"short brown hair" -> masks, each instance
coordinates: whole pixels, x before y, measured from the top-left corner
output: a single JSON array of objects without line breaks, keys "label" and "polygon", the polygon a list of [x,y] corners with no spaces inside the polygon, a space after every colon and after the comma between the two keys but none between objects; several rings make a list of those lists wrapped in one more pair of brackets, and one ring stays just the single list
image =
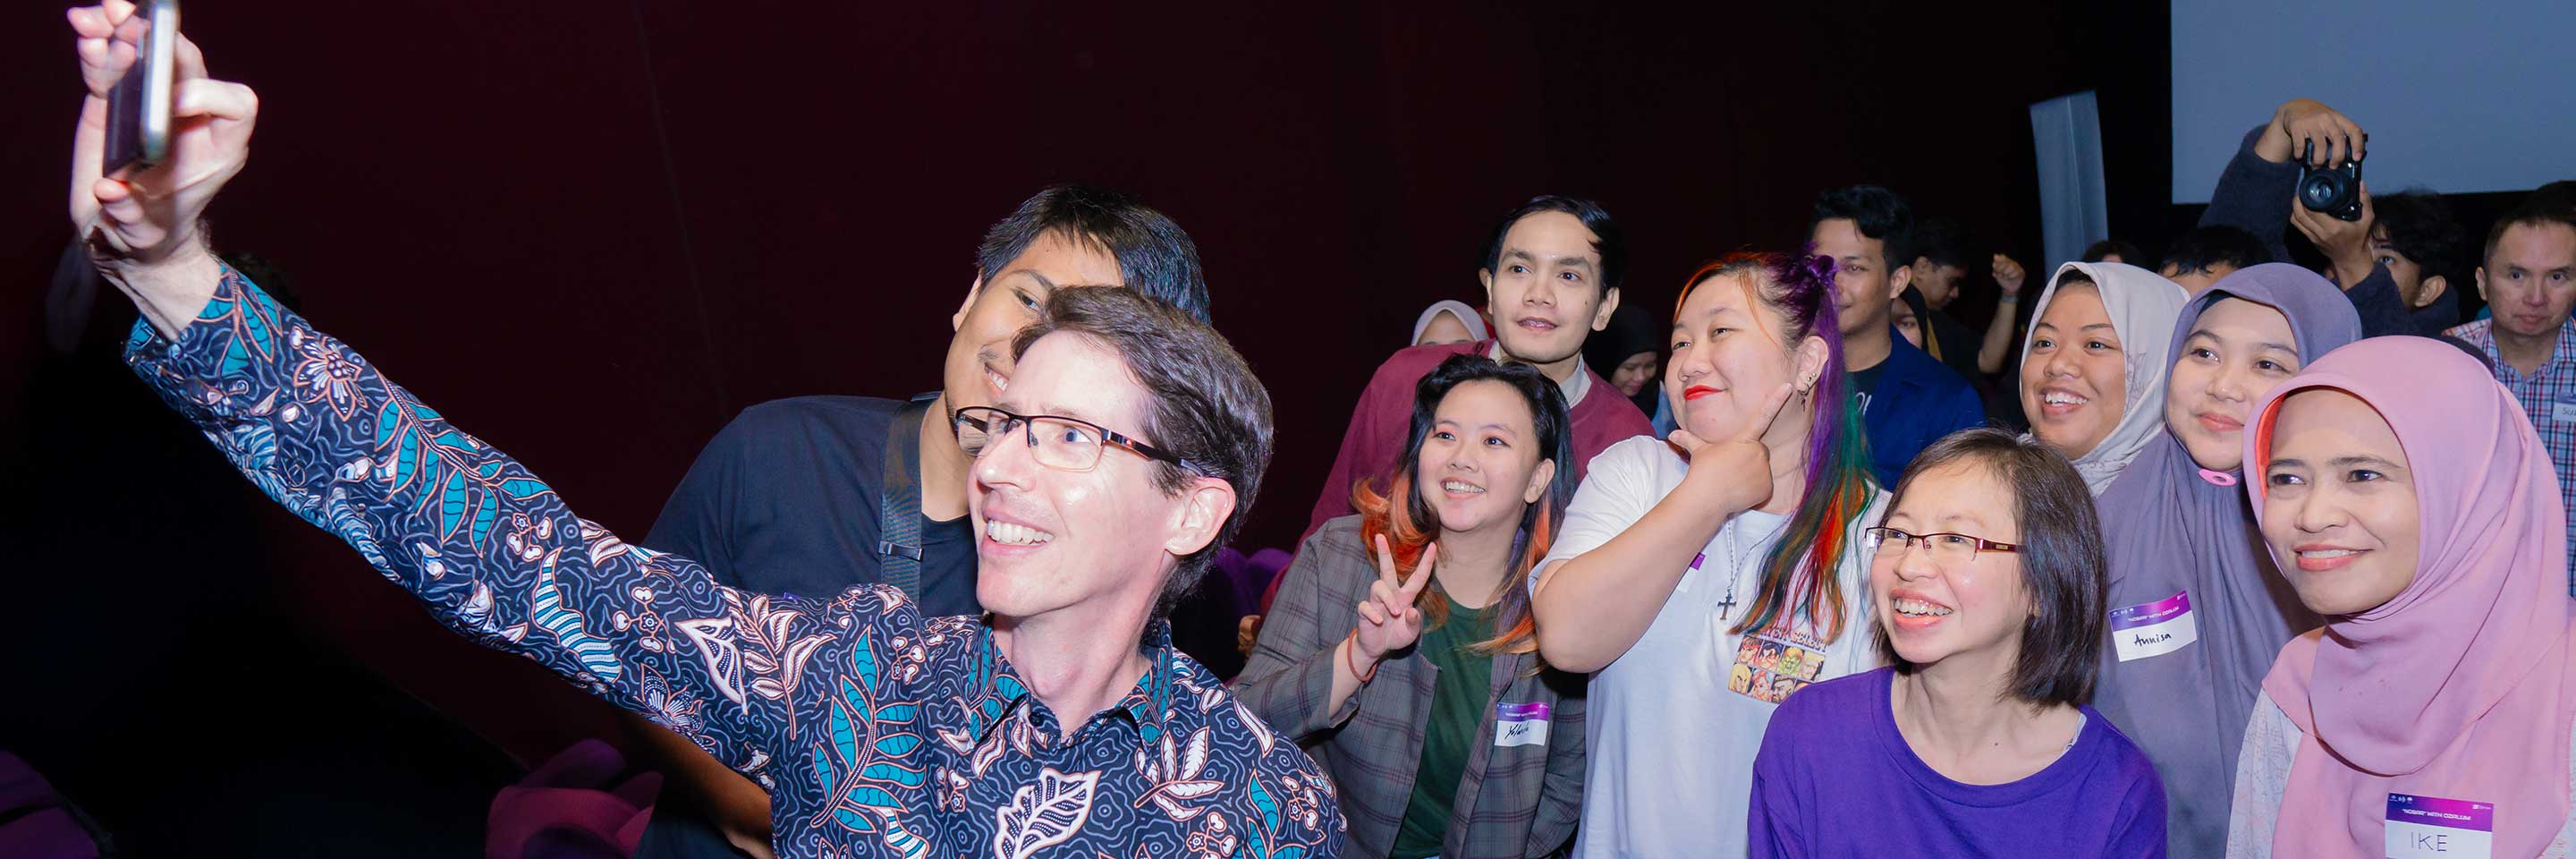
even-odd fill
[{"label": "short brown hair", "polygon": [[[1236,506],[1207,546],[1185,557],[1164,584],[1154,612],[1164,614],[1197,584],[1219,550],[1234,539],[1249,512],[1272,453],[1273,429],[1271,397],[1245,361],[1223,336],[1185,311],[1122,288],[1063,288],[1052,292],[1040,320],[1020,332],[1012,342],[1015,359],[1048,334],[1066,332],[1085,335],[1118,353],[1127,371],[1150,395],[1140,439],[1190,462],[1197,474],[1226,481],[1236,492]],[[1166,495],[1176,496],[1194,481],[1192,469],[1158,461],[1154,481]]]},{"label": "short brown hair", "polygon": [[2568,208],[2545,196],[2535,195],[2536,199],[2527,200],[2496,221],[2488,233],[2479,265],[2483,267],[2491,262],[2505,233],[2513,226],[2526,225],[2537,227],[2558,226],[2576,230],[2576,208]]}]

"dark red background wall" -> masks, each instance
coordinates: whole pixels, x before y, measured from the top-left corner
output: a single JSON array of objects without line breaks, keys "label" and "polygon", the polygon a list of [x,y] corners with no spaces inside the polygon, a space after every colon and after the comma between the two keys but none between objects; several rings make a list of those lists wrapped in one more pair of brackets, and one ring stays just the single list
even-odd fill
[{"label": "dark red background wall", "polygon": [[[764,398],[830,392],[898,395],[934,386],[951,313],[973,276],[971,251],[981,230],[1043,184],[1070,179],[1129,188],[1178,220],[1201,246],[1219,324],[1273,387],[1280,449],[1247,542],[1281,546],[1295,537],[1359,386],[1429,300],[1480,298],[1472,270],[1493,216],[1544,191],[1598,197],[1628,226],[1635,257],[1629,300],[1663,308],[1692,264],[1741,245],[1784,247],[1802,238],[1812,195],[1830,185],[1878,181],[2030,261],[2040,243],[2027,103],[2077,90],[2102,91],[2116,232],[2166,227],[2164,13],[2066,9],[2061,3],[1720,4],[1685,12],[1520,3],[1435,5],[841,4],[651,0],[611,3],[190,1],[185,24],[219,75],[256,86],[263,104],[252,162],[210,214],[223,249],[261,254],[294,274],[306,311],[466,427],[530,462],[588,517],[641,534],[699,446],[733,413]],[[38,365],[41,285],[66,237],[61,199],[77,78],[58,8],[42,2],[16,6],[0,22],[13,118],[1,128],[0,271],[13,272],[0,381],[14,395]],[[275,512],[260,513],[285,612],[522,752],[548,750],[566,734],[524,725],[469,678],[497,663],[416,639],[419,625],[348,552]],[[75,408],[9,395],[10,410]],[[7,441],[21,447],[27,418],[11,415]]]}]

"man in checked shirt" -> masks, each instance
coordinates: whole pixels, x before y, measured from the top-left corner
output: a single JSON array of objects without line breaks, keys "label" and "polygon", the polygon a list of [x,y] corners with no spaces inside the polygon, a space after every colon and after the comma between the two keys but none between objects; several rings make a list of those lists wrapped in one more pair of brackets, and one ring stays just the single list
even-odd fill
[{"label": "man in checked shirt", "polygon": [[[2571,308],[2576,308],[2576,208],[2536,197],[2498,220],[2488,234],[2475,280],[2481,296],[2489,303],[2493,317],[2453,327],[2448,333],[2485,351],[2499,380],[2516,395],[2549,452],[2557,474],[2562,503],[2576,510],[2576,325],[2570,322]],[[2576,594],[2576,541],[2571,541],[2568,558],[2571,594]],[[2571,537],[2576,537],[2576,524],[2571,524]]]}]

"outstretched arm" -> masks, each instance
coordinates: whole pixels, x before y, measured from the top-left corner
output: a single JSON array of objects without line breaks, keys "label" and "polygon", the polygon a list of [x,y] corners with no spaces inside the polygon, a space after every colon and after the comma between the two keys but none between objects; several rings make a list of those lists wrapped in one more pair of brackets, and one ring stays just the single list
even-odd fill
[{"label": "outstretched arm", "polygon": [[126,354],[138,375],[198,426],[251,481],[288,510],[345,540],[385,577],[413,592],[443,624],[488,646],[528,656],[591,691],[670,726],[738,771],[779,753],[791,722],[790,697],[746,685],[759,681],[795,683],[796,677],[760,676],[757,666],[789,661],[798,673],[827,642],[826,604],[780,604],[717,586],[695,562],[630,546],[570,512],[554,491],[511,458],[457,429],[335,339],[314,330],[231,270],[220,268],[210,300],[173,339],[140,322]]},{"label": "outstretched arm", "polygon": [[850,776],[859,771],[921,773],[936,744],[917,742],[919,702],[893,700],[921,684],[900,679],[891,639],[918,627],[918,616],[891,590],[853,590],[830,602],[780,601],[719,586],[695,562],[634,547],[569,511],[553,489],[508,457],[450,424],[339,341],[317,331],[208,254],[195,225],[204,205],[245,160],[254,100],[246,88],[206,81],[195,47],[183,45],[171,159],[140,175],[101,176],[104,96],[133,59],[131,5],[115,1],[69,12],[90,92],[76,138],[70,213],[99,270],[143,311],[126,354],[138,375],[202,430],[244,475],[287,509],[346,541],[385,577],[415,594],[441,623],[488,646],[528,656],[592,692],[663,724],[772,791],[786,812],[828,813],[843,821],[868,817],[889,844],[912,839],[928,813]]}]

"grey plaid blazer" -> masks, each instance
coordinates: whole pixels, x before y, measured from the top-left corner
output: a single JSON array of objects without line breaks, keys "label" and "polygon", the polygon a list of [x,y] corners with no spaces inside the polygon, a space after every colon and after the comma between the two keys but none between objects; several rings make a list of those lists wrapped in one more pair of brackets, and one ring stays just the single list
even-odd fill
[{"label": "grey plaid blazer", "polygon": [[[1358,624],[1356,608],[1378,576],[1375,560],[1362,548],[1358,515],[1332,519],[1307,539],[1286,571],[1255,648],[1233,691],[1256,715],[1303,746],[1335,781],[1353,856],[1386,857],[1410,800],[1438,669],[1414,649],[1400,651],[1381,664],[1373,679],[1334,712],[1323,711],[1332,680],[1336,647]],[[1584,677],[1551,671],[1525,677],[1535,655],[1496,655],[1480,726],[1467,761],[1440,856],[1444,859],[1525,859],[1562,855],[1569,850],[1578,819],[1584,772]],[[1495,746],[1497,705],[1546,704],[1552,711],[1545,745]]]}]

